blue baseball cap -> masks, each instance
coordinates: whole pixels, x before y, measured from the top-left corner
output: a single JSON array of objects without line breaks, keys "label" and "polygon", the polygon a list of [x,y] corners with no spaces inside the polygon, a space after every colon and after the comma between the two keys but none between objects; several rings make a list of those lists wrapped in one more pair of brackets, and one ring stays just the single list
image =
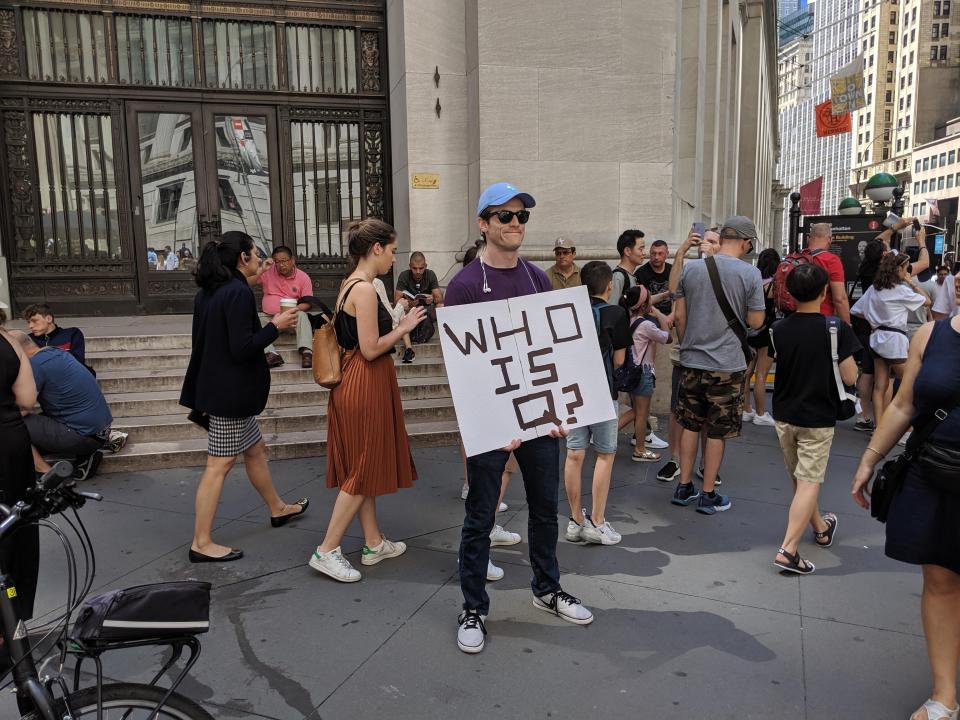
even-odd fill
[{"label": "blue baseball cap", "polygon": [[522,192],[512,184],[507,182],[499,182],[490,185],[484,190],[479,199],[477,209],[477,217],[481,216],[488,207],[502,205],[515,198],[520,199],[525,208],[531,208],[535,206],[535,200],[530,194]]}]

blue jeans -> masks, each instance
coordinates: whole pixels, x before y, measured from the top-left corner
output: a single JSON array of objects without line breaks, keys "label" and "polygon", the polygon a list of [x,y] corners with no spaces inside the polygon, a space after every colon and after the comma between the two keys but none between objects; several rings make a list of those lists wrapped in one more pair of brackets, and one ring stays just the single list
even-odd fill
[{"label": "blue jeans", "polygon": [[[533,573],[531,585],[534,594],[538,597],[560,590],[559,568],[556,556],[558,533],[558,492],[560,477],[559,439],[543,437],[524,442],[514,453],[522,474],[528,505],[528,533],[529,555]],[[509,454],[502,451],[491,451],[467,459],[469,486],[459,554],[459,570],[464,601],[463,608],[476,610],[484,616],[489,613],[489,598],[485,589],[490,546],[489,534],[494,527],[502,478]]]}]

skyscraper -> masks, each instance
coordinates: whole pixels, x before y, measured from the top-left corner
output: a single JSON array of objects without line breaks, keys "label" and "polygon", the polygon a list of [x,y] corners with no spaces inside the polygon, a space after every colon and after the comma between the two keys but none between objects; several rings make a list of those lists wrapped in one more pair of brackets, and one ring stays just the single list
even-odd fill
[{"label": "skyscraper", "polygon": [[[809,42],[809,58],[806,50],[798,54],[797,62],[801,65],[810,88],[803,88],[809,95],[801,100],[798,93],[781,96],[779,119],[782,143],[778,176],[785,187],[793,191],[810,180],[823,176],[821,207],[824,213],[835,213],[840,200],[849,194],[848,185],[851,162],[851,132],[824,138],[816,138],[814,112],[816,105],[830,98],[830,77],[856,57],[858,49],[857,36],[858,0],[818,0],[808,6],[813,13],[812,29],[808,33],[809,40],[803,40],[803,32],[795,30],[793,43]],[[789,42],[781,46],[781,58],[798,52]],[[788,214],[785,212],[784,237],[788,236]],[[784,69],[784,74],[796,74],[796,66]],[[789,198],[784,206],[789,210]]]},{"label": "skyscraper", "polygon": [[778,18],[781,19],[798,11],[801,5],[800,0],[779,0],[778,5]]},{"label": "skyscraper", "polygon": [[861,9],[858,20],[858,51],[865,56],[865,84],[868,105],[853,115],[856,143],[851,149],[850,186],[856,193],[870,176],[878,172],[890,172],[906,187],[906,200],[910,202],[912,171],[911,155],[915,146],[929,143],[942,135],[946,123],[960,114],[960,33],[949,27],[960,21],[960,10],[951,0],[880,0]]}]

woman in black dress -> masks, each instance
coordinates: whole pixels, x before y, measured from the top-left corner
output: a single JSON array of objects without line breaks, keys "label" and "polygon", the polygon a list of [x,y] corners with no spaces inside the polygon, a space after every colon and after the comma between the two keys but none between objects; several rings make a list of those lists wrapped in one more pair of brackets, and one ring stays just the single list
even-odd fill
[{"label": "woman in black dress", "polygon": [[[0,327],[0,502],[9,506],[26,497],[26,492],[35,479],[34,467],[29,435],[22,419],[22,411],[28,411],[36,403],[37,391],[30,363],[20,348]],[[18,614],[23,618],[32,618],[39,563],[39,529],[35,524],[20,529],[0,547],[3,566],[13,577],[17,590]]]},{"label": "woman in black dress", "polygon": [[[853,484],[854,500],[863,507],[868,507],[869,483],[877,465],[882,462],[909,426],[921,427],[941,410],[947,413],[918,453],[919,458],[911,463],[904,484],[891,502],[887,521],[885,551],[888,557],[922,567],[923,586],[921,612],[934,686],[928,700],[911,716],[911,720],[957,720],[960,710],[957,700],[957,674],[960,663],[960,474],[960,348],[960,316],[923,325],[912,339],[900,389],[882,416],[860,463]],[[939,456],[935,463],[924,460],[926,454]],[[960,305],[960,283],[954,300]]]},{"label": "woman in black dress", "polygon": [[196,281],[200,289],[195,298],[192,334],[192,351],[181,394],[180,404],[194,411],[189,417],[208,428],[207,464],[197,489],[195,533],[188,557],[191,562],[223,562],[241,559],[242,551],[214,543],[211,534],[224,480],[238,457],[243,454],[248,478],[271,512],[271,523],[275,528],[302,514],[309,503],[305,497],[289,505],[280,498],[273,484],[257,416],[265,407],[270,389],[270,376],[263,350],[277,339],[279,331],[296,326],[296,309],[283,311],[261,328],[251,284],[266,266],[257,254],[252,238],[243,232],[229,232],[205,245],[196,273]]}]

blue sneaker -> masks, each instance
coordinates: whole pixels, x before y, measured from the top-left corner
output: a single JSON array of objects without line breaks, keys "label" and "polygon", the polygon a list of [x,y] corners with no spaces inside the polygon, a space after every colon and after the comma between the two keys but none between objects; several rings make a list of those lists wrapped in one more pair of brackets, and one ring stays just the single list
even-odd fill
[{"label": "blue sneaker", "polygon": [[710,494],[702,493],[699,496],[699,501],[695,511],[705,514],[711,515],[720,512],[728,510],[732,504],[729,496],[724,496],[715,492]]},{"label": "blue sneaker", "polygon": [[701,494],[692,483],[685,484],[678,483],[671,501],[673,505],[683,506],[687,506],[698,500]]}]

